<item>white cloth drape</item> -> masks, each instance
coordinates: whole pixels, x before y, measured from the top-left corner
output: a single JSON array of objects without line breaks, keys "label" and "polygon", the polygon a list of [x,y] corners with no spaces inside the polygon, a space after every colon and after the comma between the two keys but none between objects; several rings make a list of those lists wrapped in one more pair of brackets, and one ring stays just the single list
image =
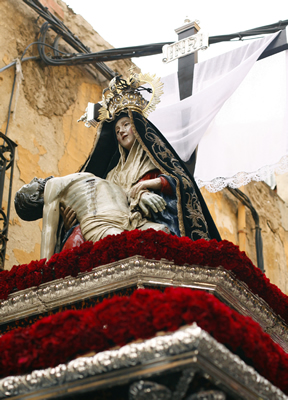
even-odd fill
[{"label": "white cloth drape", "polygon": [[288,74],[287,70],[288,52],[284,51],[277,54],[258,61],[234,94],[226,102],[209,127],[199,145],[198,150],[195,177],[199,186],[204,186],[210,191],[217,191],[229,186],[236,188],[246,184],[252,180],[259,181],[265,181],[270,184],[274,176],[273,172],[282,173],[288,172],[288,105],[287,101],[288,87]]},{"label": "white cloth drape", "polygon": [[[237,49],[206,61],[195,65],[193,91],[194,95],[180,102],[177,78],[176,74],[162,79],[164,83],[164,95],[157,109],[149,118],[160,130],[172,145],[183,160],[187,161],[206,132],[205,137],[199,145],[195,175],[196,179],[201,186],[205,185],[209,190],[219,190],[232,182],[231,178],[240,173],[240,178],[236,187],[244,183],[243,174],[258,171],[263,167],[278,162],[287,148],[287,144],[283,134],[287,125],[287,110],[287,105],[285,87],[287,79],[283,61],[286,57],[285,52],[267,58],[256,63],[259,56],[278,34],[276,33],[254,41]],[[240,109],[238,101],[233,98],[240,98],[246,109]],[[275,74],[271,72],[271,63],[276,65]],[[278,148],[274,155],[270,153],[272,147]],[[245,159],[249,163],[243,164],[237,161]],[[248,105],[248,100],[252,100],[252,105]],[[256,153],[261,155],[257,161]],[[257,106],[261,98],[261,106]],[[278,89],[282,84],[282,91]]]}]

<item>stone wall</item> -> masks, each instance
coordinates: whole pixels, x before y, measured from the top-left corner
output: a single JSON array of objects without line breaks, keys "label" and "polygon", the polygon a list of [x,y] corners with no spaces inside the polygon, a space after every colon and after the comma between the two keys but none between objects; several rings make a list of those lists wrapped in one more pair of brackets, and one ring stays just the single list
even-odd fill
[{"label": "stone wall", "polygon": [[[45,65],[40,61],[33,61],[22,62],[22,67],[24,79],[19,88],[17,107],[14,98],[8,135],[17,145],[13,189],[13,198],[18,189],[34,177],[59,176],[75,172],[85,160],[93,145],[95,130],[86,128],[83,123],[77,123],[89,101],[98,102],[101,98],[103,88],[107,87],[108,81],[94,69],[93,76],[85,66],[54,67]],[[0,30],[1,45],[0,50],[0,69],[21,55],[26,47],[37,39],[40,28],[44,21],[41,17],[37,21],[38,14],[20,0],[3,0],[0,4],[1,13]],[[9,269],[15,264],[27,263],[34,259],[39,259],[40,247],[41,221],[25,222],[18,218],[12,205],[11,209],[5,269]],[[50,6],[54,4],[57,14],[75,35],[94,52],[112,47],[80,16],[75,14],[62,1],[50,0],[44,4]],[[0,74],[0,129],[4,134],[7,123],[8,108],[16,67],[11,67]],[[110,69],[126,74],[131,65],[130,60],[109,63]],[[6,178],[3,205],[5,213],[7,209],[8,181]],[[34,45],[25,56],[37,55],[37,50]],[[60,45],[69,46],[60,41]]]},{"label": "stone wall", "polygon": [[[24,80],[20,86],[17,107],[13,104],[8,136],[18,144],[13,187],[13,198],[16,191],[35,176],[46,177],[50,175],[59,176],[75,172],[84,161],[91,150],[95,133],[93,128],[87,129],[83,123],[77,123],[77,119],[83,114],[89,101],[96,102],[100,100],[103,87],[107,86],[107,80],[97,71],[93,75],[84,67],[54,67],[46,66],[39,61],[28,61],[22,64]],[[264,262],[268,277],[287,294],[288,282],[286,277],[288,250],[287,241],[288,219],[287,204],[263,182],[246,185],[245,191],[259,214],[263,240]],[[0,4],[1,13],[0,30],[1,43],[0,52],[0,68],[8,64],[16,58],[21,56],[24,49],[32,42],[36,40],[43,20],[37,19],[38,15],[21,0],[3,0]],[[41,221],[25,222],[18,218],[12,205],[10,219],[5,269],[9,269],[15,264],[27,263],[34,259],[39,259],[40,249]],[[214,194],[202,189],[202,192],[222,237],[235,243],[239,243],[238,209],[239,201],[226,189]],[[75,14],[60,0],[42,0],[50,9],[54,10],[75,35],[94,52],[111,47],[83,18]],[[5,132],[9,102],[15,70],[13,66],[0,74],[0,131]],[[243,249],[256,265],[255,235],[254,222],[250,212],[246,208],[246,243]],[[129,60],[110,63],[111,68],[124,74],[131,65]],[[7,208],[8,181],[6,181],[3,207]],[[33,47],[26,55],[37,55],[37,50]]]},{"label": "stone wall", "polygon": [[[253,206],[259,215],[263,246],[264,266],[267,277],[286,294],[288,290],[288,204],[278,196],[277,191],[271,190],[269,186],[263,182],[250,182],[244,189],[245,193],[249,198]],[[212,215],[220,232],[222,239],[227,239],[239,246],[239,238],[238,209],[240,202],[226,189],[216,193],[210,193],[206,190],[202,188],[202,192]],[[246,242],[244,246],[241,250],[245,251],[248,256],[257,267],[257,260],[255,242],[255,223],[250,210],[245,206],[246,226],[244,229],[246,236]]]}]

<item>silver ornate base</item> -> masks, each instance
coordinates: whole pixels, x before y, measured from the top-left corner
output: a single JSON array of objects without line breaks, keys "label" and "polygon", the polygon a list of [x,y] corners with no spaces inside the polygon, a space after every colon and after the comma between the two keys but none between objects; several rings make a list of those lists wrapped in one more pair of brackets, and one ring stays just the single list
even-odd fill
[{"label": "silver ornate base", "polygon": [[[8,377],[0,381],[0,398],[23,399],[50,399],[86,393],[117,385],[130,384],[130,400],[148,399],[147,394],[151,393],[149,399],[182,400],[195,399],[225,399],[224,394],[226,393],[234,399],[257,400],[261,399],[278,400],[288,400],[282,392],[261,376],[252,368],[248,366],[237,356],[233,354],[204,331],[195,324],[182,328],[173,333],[155,337],[140,343],[134,343],[124,346],[118,350],[104,351],[92,357],[82,357],[56,367],[35,371],[28,375]],[[206,378],[211,380],[217,387],[217,391],[210,393],[210,397],[201,397],[201,393],[187,397],[187,391],[196,372],[203,374]],[[169,373],[182,372],[174,393],[163,385],[147,384],[147,380]]]},{"label": "silver ornate base", "polygon": [[222,301],[239,312],[240,314],[252,317],[271,337],[277,343],[288,353],[288,327],[282,319],[276,315],[264,300],[251,292],[246,284],[235,278],[234,274],[220,267],[216,268],[193,265],[178,266],[166,260],[154,261],[138,256],[133,257],[96,268],[90,272],[79,274],[76,278],[68,277],[50,282],[9,295],[8,299],[0,302],[0,324],[11,322],[55,309],[64,305],[74,303],[81,300],[102,295],[130,287],[164,287],[173,286],[204,290],[214,294]]}]

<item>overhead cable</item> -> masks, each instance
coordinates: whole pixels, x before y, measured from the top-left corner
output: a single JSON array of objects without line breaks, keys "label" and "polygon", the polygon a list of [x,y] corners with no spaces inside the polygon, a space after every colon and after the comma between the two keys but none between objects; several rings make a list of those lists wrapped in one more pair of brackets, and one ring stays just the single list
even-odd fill
[{"label": "overhead cable", "polygon": [[244,37],[256,36],[259,35],[275,33],[281,30],[285,29],[288,24],[288,20],[283,20],[285,21],[279,21],[279,22],[268,25],[250,29],[249,30],[233,33],[232,34],[220,35],[209,37],[209,44],[213,44],[225,41],[229,41],[238,39],[239,40],[243,40]]},{"label": "overhead cable", "polygon": [[[95,67],[109,80],[118,74],[108,67],[105,62],[129,58],[134,58],[159,54],[162,54],[162,47],[166,44],[171,44],[174,42],[166,42],[120,48],[114,48],[92,53],[89,48],[82,43],[79,38],[70,31],[68,27],[37,0],[22,0],[28,5],[36,11],[40,17],[44,18],[46,21],[42,26],[40,30],[39,42],[37,44],[40,57],[47,65],[57,66],[64,65],[74,65],[91,64]],[[226,35],[213,36],[209,38],[209,45],[221,42],[235,40],[244,40],[249,37],[262,35],[276,32],[284,29],[288,24],[288,20],[284,20],[276,23],[247,30]],[[47,32],[51,28],[57,35],[52,47],[54,52],[53,55],[45,53],[45,47],[50,46],[46,42]],[[63,52],[59,50],[59,41],[60,37],[76,51],[76,53]]]},{"label": "overhead cable", "polygon": [[[49,11],[47,7],[45,7],[41,4],[39,0],[23,0],[26,4],[32,8],[37,12],[39,16],[46,20],[49,24],[49,28],[59,35],[75,50],[79,53],[90,54],[90,49],[82,43],[78,37],[72,33],[68,27],[59,19]],[[114,71],[102,62],[97,62],[93,61],[93,66],[98,70],[110,81],[116,74]]]}]

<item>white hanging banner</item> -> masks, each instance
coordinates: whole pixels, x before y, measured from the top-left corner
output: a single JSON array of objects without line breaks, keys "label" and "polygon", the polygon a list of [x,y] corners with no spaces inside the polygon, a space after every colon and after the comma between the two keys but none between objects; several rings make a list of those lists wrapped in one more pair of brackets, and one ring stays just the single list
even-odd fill
[{"label": "white hanging banner", "polygon": [[[163,78],[164,84],[164,96],[156,111],[149,118],[161,131],[172,145],[183,160],[187,161],[204,135],[213,120],[225,103],[232,95],[240,85],[267,46],[275,39],[278,33],[264,37],[227,53],[195,65],[194,76],[193,96],[179,102],[179,94],[177,78],[176,74]],[[216,153],[214,145],[206,141],[205,147],[199,148],[196,171],[195,175],[201,186],[214,179],[230,176],[223,172],[219,175],[215,175],[215,162],[211,158],[211,154],[205,153],[208,146],[212,153]],[[231,154],[228,148],[228,154],[224,153],[223,143],[217,152],[221,158],[231,158]],[[234,128],[230,127],[229,137],[234,137]],[[228,112],[239,114],[239,110],[235,109]],[[256,64],[264,64],[265,59]],[[241,169],[234,173],[246,171]],[[209,127],[210,137],[212,132]],[[205,175],[208,170],[209,175]]]},{"label": "white hanging banner", "polygon": [[222,189],[227,186],[235,188],[248,184],[251,180],[268,182],[273,172],[282,173],[288,172],[288,51],[282,52],[258,61],[235,92],[226,102],[209,127],[199,145],[198,150],[195,177],[199,187],[204,186],[210,191],[214,192]]}]

